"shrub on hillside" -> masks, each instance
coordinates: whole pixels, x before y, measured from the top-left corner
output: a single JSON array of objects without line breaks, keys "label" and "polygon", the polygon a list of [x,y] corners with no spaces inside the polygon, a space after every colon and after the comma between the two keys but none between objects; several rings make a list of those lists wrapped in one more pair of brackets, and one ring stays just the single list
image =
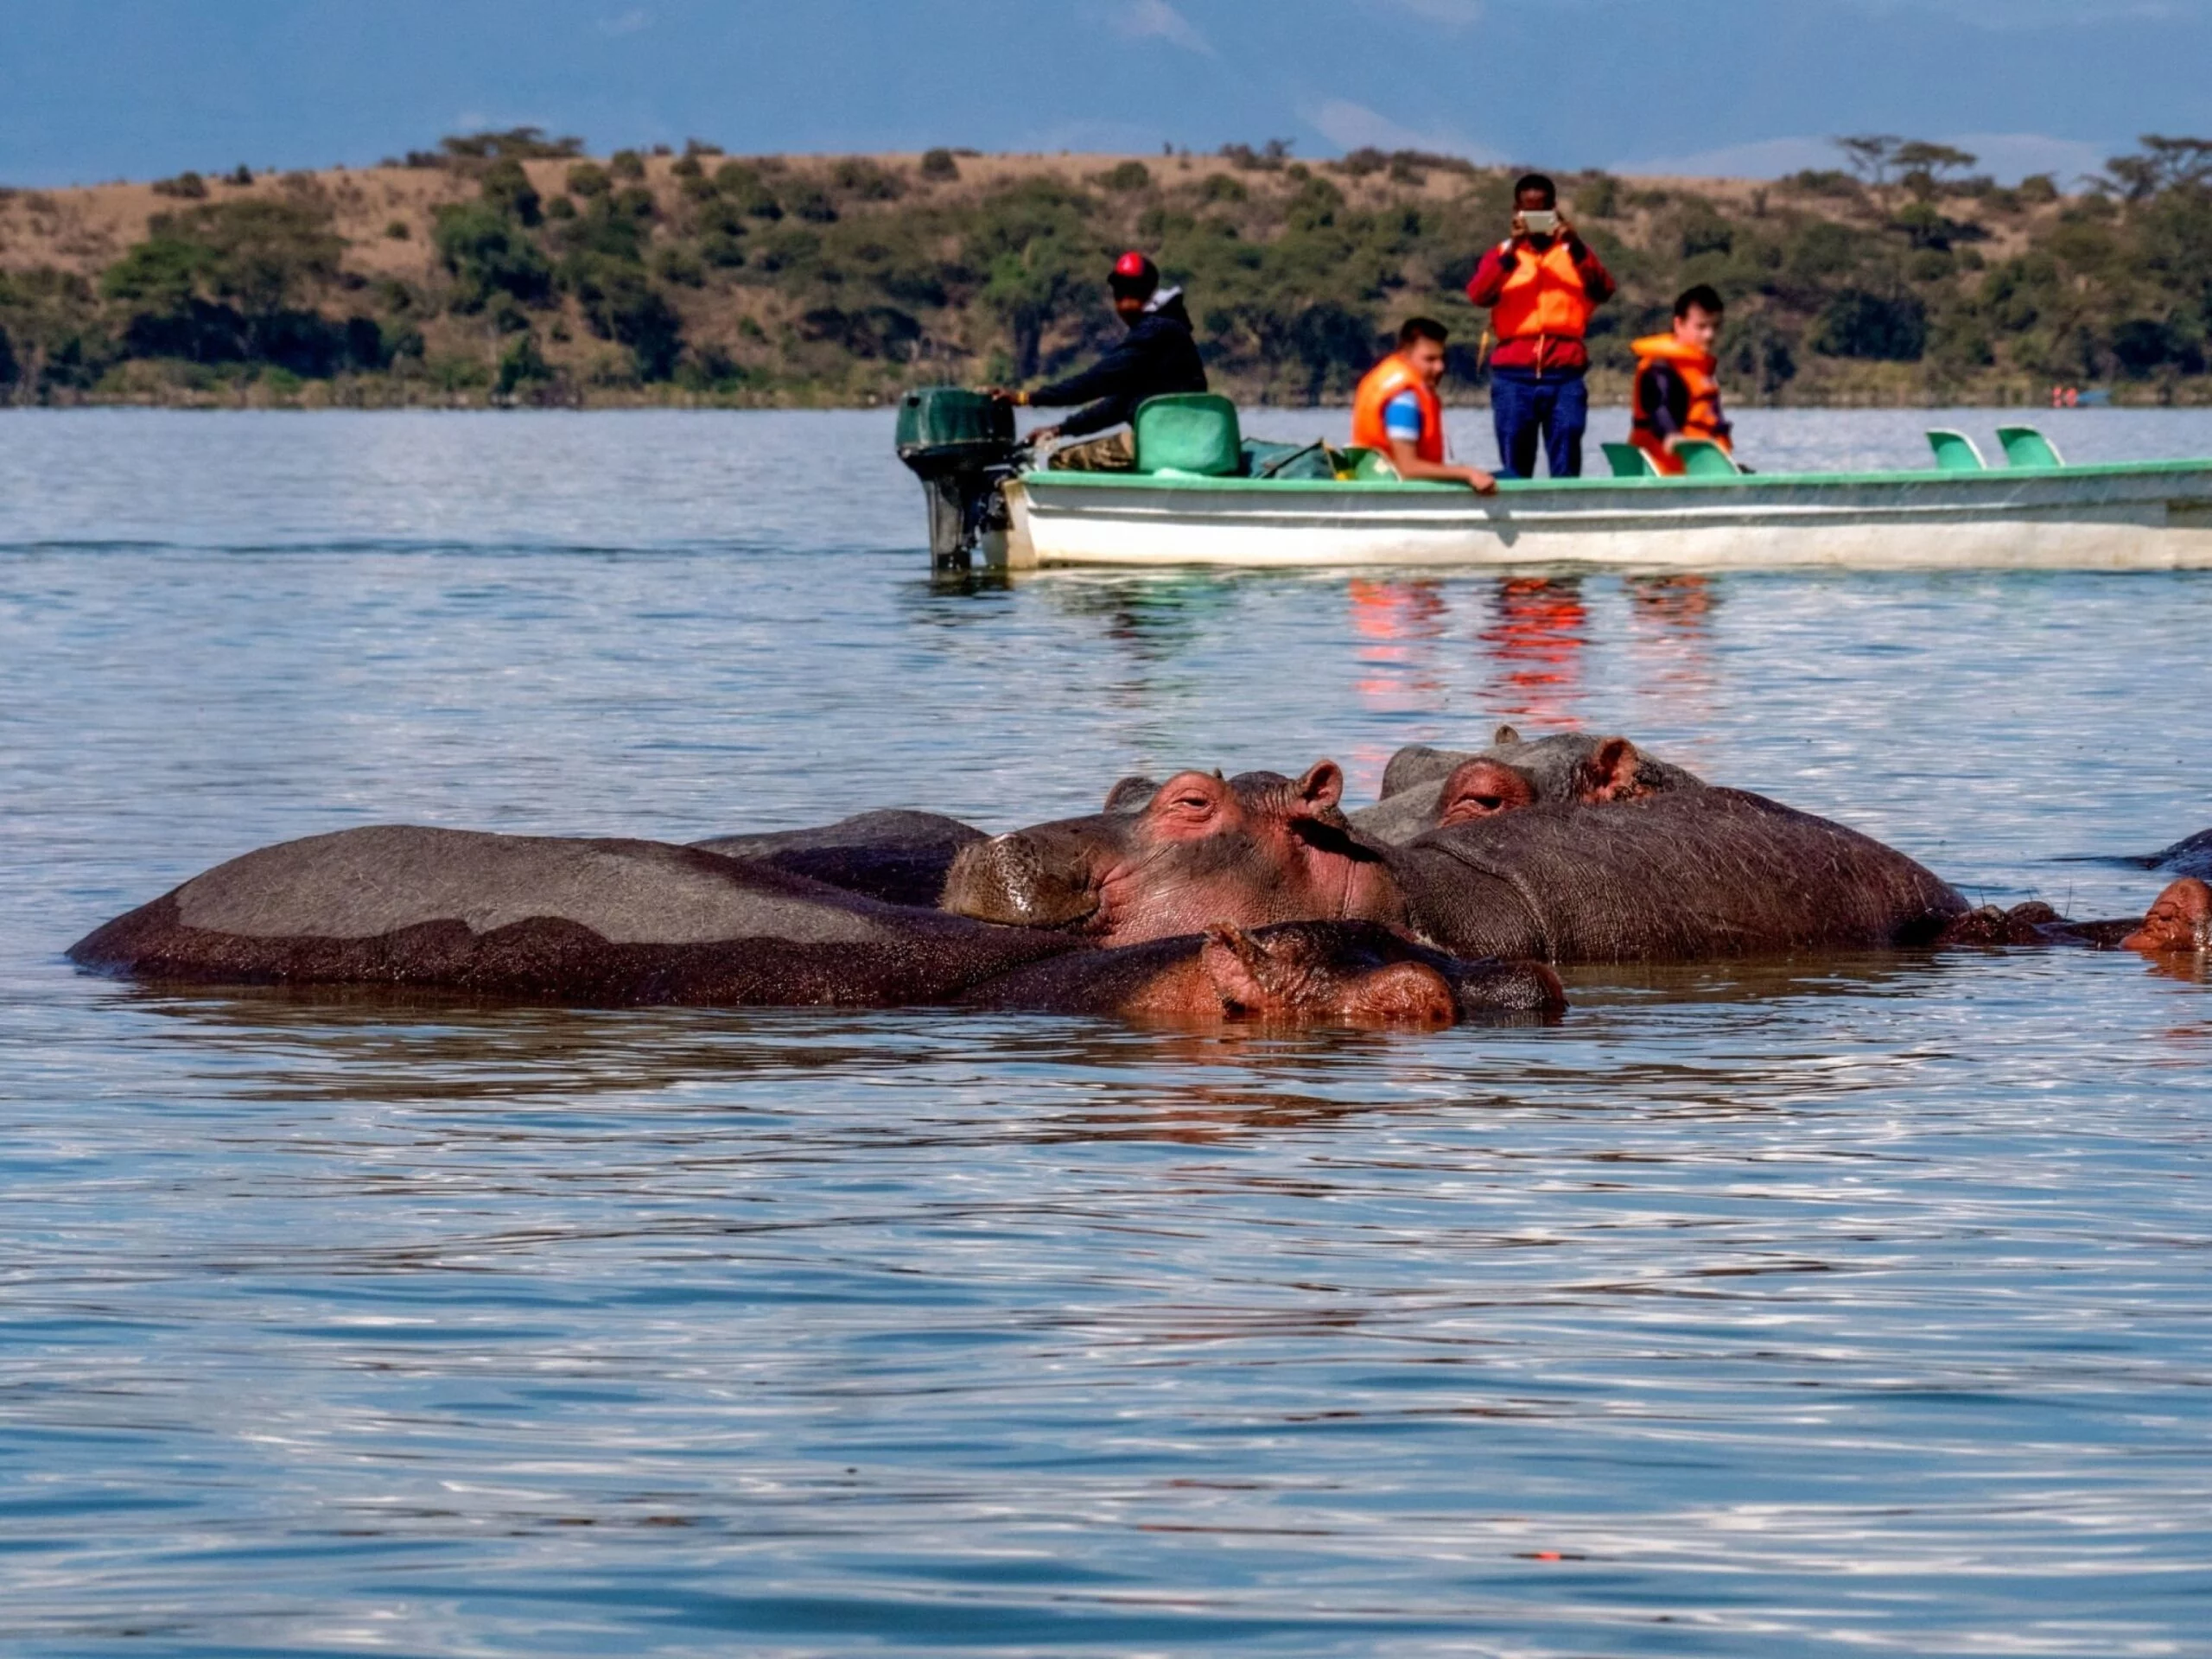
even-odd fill
[{"label": "shrub on hillside", "polygon": [[829,181],[832,188],[841,194],[865,200],[891,201],[905,195],[906,184],[899,174],[866,157],[844,157],[833,163]]},{"label": "shrub on hillside", "polygon": [[485,172],[480,184],[480,196],[484,202],[502,213],[510,214],[525,227],[533,227],[542,222],[542,200],[519,162],[504,158],[492,164]]},{"label": "shrub on hillside", "polygon": [[1914,295],[1888,296],[1851,288],[1835,296],[1822,309],[1813,333],[1813,349],[1828,356],[1913,363],[1921,359],[1928,340],[1928,317],[1924,303]]},{"label": "shrub on hillside", "polygon": [[575,296],[593,332],[630,348],[639,377],[648,381],[665,380],[673,371],[682,350],[682,317],[636,264],[597,254],[582,254],[563,268],[563,283]]},{"label": "shrub on hillside", "polygon": [[553,271],[544,256],[511,216],[485,202],[441,207],[435,216],[433,240],[440,262],[454,280],[454,310],[478,313],[503,295],[524,305],[542,305],[552,296]]}]

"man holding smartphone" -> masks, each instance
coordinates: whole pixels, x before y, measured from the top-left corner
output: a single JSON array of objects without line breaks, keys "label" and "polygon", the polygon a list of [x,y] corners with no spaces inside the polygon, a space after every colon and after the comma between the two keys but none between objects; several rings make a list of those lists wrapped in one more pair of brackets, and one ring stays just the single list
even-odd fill
[{"label": "man holding smartphone", "polygon": [[1548,177],[1532,174],[1519,179],[1515,188],[1516,210],[1509,238],[1484,253],[1466,290],[1473,303],[1491,309],[1497,344],[1491,358],[1492,408],[1503,477],[1533,478],[1540,438],[1554,478],[1580,476],[1587,413],[1586,334],[1590,315],[1615,292],[1616,283],[1557,208],[1555,184]]}]

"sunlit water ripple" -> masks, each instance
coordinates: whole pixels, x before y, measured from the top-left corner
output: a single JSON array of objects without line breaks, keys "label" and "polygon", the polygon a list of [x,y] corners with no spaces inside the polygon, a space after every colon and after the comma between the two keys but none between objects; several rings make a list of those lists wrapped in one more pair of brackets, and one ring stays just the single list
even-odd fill
[{"label": "sunlit water ripple", "polygon": [[[1891,839],[1980,895],[2050,898],[2078,915],[2139,912],[2157,877],[2062,855],[2141,852],[2212,823],[2212,581],[2178,575],[1732,576],[1708,583],[1062,575],[961,592],[925,581],[918,500],[878,415],[300,416],[0,413],[0,1643],[14,1653],[518,1655],[873,1651],[1773,1656],[2202,1654],[2212,1620],[2212,1322],[2207,1305],[2212,986],[2127,957],[2025,952],[1573,976],[1576,1010],[1560,1027],[1421,1035],[1201,1033],[935,1014],[611,1012],[147,993],[71,974],[58,952],[92,925],[223,857],[284,836],[382,820],[687,838],[913,804],[1002,826],[1089,808],[1116,775],[1185,763],[1294,770],[1330,753],[1368,791],[1401,742],[1473,740],[1497,719],[1604,728]],[[1746,414],[1747,448],[1770,462],[1916,463],[1922,413]],[[2077,411],[2046,422],[2077,457],[2212,452],[2212,416]],[[1273,411],[1260,429],[1304,438],[1342,416]]]}]

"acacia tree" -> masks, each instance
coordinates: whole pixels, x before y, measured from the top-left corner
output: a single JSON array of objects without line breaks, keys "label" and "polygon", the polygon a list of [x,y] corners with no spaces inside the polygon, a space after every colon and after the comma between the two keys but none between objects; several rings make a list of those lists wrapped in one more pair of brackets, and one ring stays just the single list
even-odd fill
[{"label": "acacia tree", "polygon": [[1923,200],[1935,194],[1946,181],[1945,175],[1970,168],[1979,158],[1972,153],[1942,143],[1915,140],[1897,143],[1887,157],[1889,164],[1901,171],[1901,181]]},{"label": "acacia tree", "polygon": [[1895,152],[1903,141],[1897,135],[1868,134],[1835,137],[1831,142],[1842,152],[1852,172],[1877,191],[1887,190],[1891,169],[1896,164]]}]

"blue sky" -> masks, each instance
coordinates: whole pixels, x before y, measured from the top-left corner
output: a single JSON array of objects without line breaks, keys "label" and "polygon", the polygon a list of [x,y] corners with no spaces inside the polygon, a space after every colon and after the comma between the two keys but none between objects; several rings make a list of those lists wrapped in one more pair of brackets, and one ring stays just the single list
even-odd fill
[{"label": "blue sky", "polygon": [[1484,159],[1557,166],[1770,174],[1828,162],[1828,135],[1878,130],[1963,143],[2002,177],[2053,168],[2070,179],[2147,131],[2212,132],[2212,0],[1708,0],[1690,8],[1633,0],[10,0],[0,40],[0,183],[61,184],[222,167],[361,164],[479,125],[532,124],[585,136],[595,150],[702,137],[736,151],[914,149],[938,143],[992,149],[1156,149],[1288,137],[1300,156],[1325,156],[1363,143],[1448,149]]}]

